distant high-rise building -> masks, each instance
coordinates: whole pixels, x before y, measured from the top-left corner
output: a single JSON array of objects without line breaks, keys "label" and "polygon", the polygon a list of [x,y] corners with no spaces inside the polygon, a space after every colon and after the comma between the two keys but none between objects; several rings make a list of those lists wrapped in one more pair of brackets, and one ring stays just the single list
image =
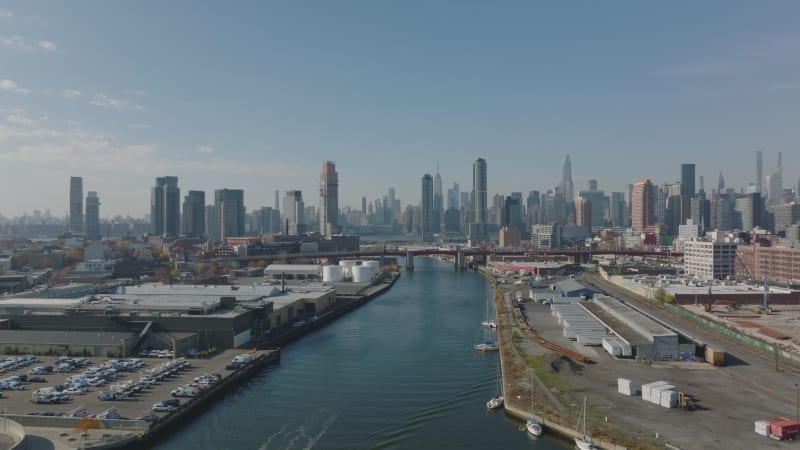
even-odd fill
[{"label": "distant high-rise building", "polygon": [[278,211],[280,211],[279,196],[279,190],[276,189],[274,192],[274,209]]},{"label": "distant high-rise building", "polygon": [[338,201],[338,173],[336,172],[335,163],[331,161],[324,161],[320,181],[320,228],[322,233],[326,236],[330,236],[339,232],[339,225],[338,220],[339,216]]},{"label": "distant high-rise building", "polygon": [[624,193],[620,192],[612,192],[611,195],[609,208],[611,225],[618,228],[626,226],[625,219],[625,208]]},{"label": "distant high-rise building", "polygon": [[724,191],[725,187],[725,182],[721,171],[720,171],[717,188],[717,193],[720,193]]},{"label": "distant high-rise building", "polygon": [[297,235],[306,233],[306,225],[304,217],[305,207],[302,197],[302,192],[298,190],[284,191],[282,218],[283,222],[282,226],[284,234],[293,235]]},{"label": "distant high-rise building", "polygon": [[361,205],[361,211],[362,215],[366,216],[367,212],[367,198],[362,196]]},{"label": "distant high-rise building", "polygon": [[695,173],[695,164],[681,164],[681,176],[680,195],[688,197],[694,196],[696,192],[695,187],[696,178]]},{"label": "distant high-rise building", "polygon": [[734,208],[736,212],[735,223],[735,228],[744,231],[750,231],[757,227],[761,227],[763,224],[764,209],[763,198],[760,193],[750,193],[735,199],[735,204]]},{"label": "distant high-rise building", "polygon": [[78,235],[82,235],[84,231],[83,222],[84,219],[83,214],[83,186],[82,177],[71,177],[70,180],[69,206],[70,218],[70,224],[69,231],[74,234]]},{"label": "distant high-rise building", "polygon": [[460,199],[460,187],[458,183],[454,181],[453,187],[447,190],[447,204],[446,206],[447,210],[456,209],[456,210],[460,209],[459,203]]},{"label": "distant high-rise building", "polygon": [[473,208],[475,215],[474,223],[484,224],[488,223],[488,191],[487,162],[482,158],[478,158],[473,165]]},{"label": "distant high-rise building", "polygon": [[216,205],[207,205],[205,208],[205,213],[206,233],[209,238],[216,240],[221,240],[221,232],[219,212]]},{"label": "distant high-rise building", "polygon": [[433,178],[430,174],[426,174],[422,177],[421,202],[421,224],[422,238],[423,242],[432,242],[434,230],[433,231],[434,197],[434,183]]},{"label": "distant high-rise building", "polygon": [[444,210],[444,204],[442,180],[437,163],[436,172],[434,176],[433,187],[433,202],[432,229],[437,233],[441,231],[441,227]]},{"label": "distant high-rise building", "polygon": [[86,198],[86,239],[92,241],[97,241],[101,239],[100,226],[100,214],[99,210],[100,204],[99,198],[96,191],[89,191]]},{"label": "distant high-rise building", "polygon": [[192,237],[198,237],[206,235],[205,207],[205,191],[200,191],[190,190],[184,198],[182,217],[182,233],[187,236]]},{"label": "distant high-rise building", "polygon": [[781,160],[781,151],[778,154],[777,168],[766,178],[767,196],[767,204],[773,205],[774,204],[779,204],[783,203],[782,167]]},{"label": "distant high-rise building", "polygon": [[756,151],[756,183],[755,181],[756,191],[754,192],[762,193],[763,191],[762,185],[763,181],[763,152],[759,150],[760,151]]},{"label": "distant high-rise building", "polygon": [[469,192],[460,192],[460,200],[459,209],[467,209],[467,210],[471,209],[470,203],[470,197],[471,193]]},{"label": "distant high-rise building", "polygon": [[[586,229],[591,232],[591,229],[596,229],[601,228],[605,225],[604,208],[605,195],[603,191],[597,189],[597,180],[589,180],[587,186],[589,189],[585,191],[579,191],[578,197],[586,199],[591,206],[589,210],[592,216],[589,220],[589,225]],[[584,224],[578,223],[577,216],[577,208],[583,205],[575,201],[574,206],[576,209],[576,224],[580,226],[587,226]]]},{"label": "distant high-rise building", "polygon": [[572,176],[571,162],[568,154],[563,167],[562,174],[562,180],[560,186],[562,192],[566,201],[570,203],[574,202],[574,188]]},{"label": "distant high-rise building", "polygon": [[263,207],[258,210],[253,211],[254,231],[259,234],[274,233],[280,233],[281,227],[280,212],[271,207]]},{"label": "distant high-rise building", "polygon": [[592,227],[592,211],[594,206],[590,200],[582,196],[579,196],[574,199],[576,214],[576,225],[582,227],[586,228],[586,230],[590,232]]},{"label": "distant high-rise building", "polygon": [[653,196],[653,186],[649,179],[643,179],[634,183],[631,195],[631,214],[632,228],[636,231],[642,231],[653,225],[655,220]]},{"label": "distant high-rise building", "polygon": [[180,190],[178,187],[178,178],[173,176],[167,176],[165,177],[157,177],[155,185],[151,190],[151,230],[154,235],[165,236],[178,236],[180,229]]},{"label": "distant high-rise building", "polygon": [[219,240],[224,241],[229,237],[245,236],[245,219],[244,192],[240,189],[219,189],[215,191],[215,206],[219,219]]}]

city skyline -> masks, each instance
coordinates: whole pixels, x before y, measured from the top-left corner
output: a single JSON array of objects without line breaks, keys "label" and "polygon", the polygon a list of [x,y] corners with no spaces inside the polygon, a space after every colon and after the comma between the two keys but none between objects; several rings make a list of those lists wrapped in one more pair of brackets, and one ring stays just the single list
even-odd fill
[{"label": "city skyline", "polygon": [[[340,206],[359,208],[362,196],[371,201],[393,186],[405,205],[418,202],[420,174],[440,172],[444,185],[470,186],[472,161],[484,156],[493,168],[487,184],[489,195],[552,189],[560,183],[560,165],[569,154],[576,188],[595,178],[606,192],[621,192],[637,179],[648,178],[656,185],[680,180],[679,163],[695,163],[697,175],[712,181],[722,172],[727,186],[736,189],[756,182],[753,152],[764,151],[764,175],[773,174],[778,153],[785,152],[782,167],[784,188],[798,183],[800,161],[791,154],[800,137],[792,121],[800,104],[796,49],[800,38],[793,20],[800,6],[785,2],[774,8],[711,2],[692,7],[694,21],[686,22],[684,9],[671,5],[568,5],[509,4],[504,9],[482,4],[408,2],[367,6],[350,2],[308,8],[291,4],[253,4],[235,11],[225,4],[194,8],[170,4],[103,5],[6,2],[0,15],[0,60],[8,62],[0,73],[0,156],[6,176],[1,214],[10,217],[47,209],[60,218],[69,214],[64,180],[77,175],[103,199],[102,218],[123,214],[143,218],[149,209],[147,190],[154,178],[166,173],[180,178],[182,189],[211,192],[223,187],[247,190],[248,211],[272,204],[273,192],[297,189],[316,207],[320,162],[337,161]],[[110,29],[122,39],[107,40]]]}]

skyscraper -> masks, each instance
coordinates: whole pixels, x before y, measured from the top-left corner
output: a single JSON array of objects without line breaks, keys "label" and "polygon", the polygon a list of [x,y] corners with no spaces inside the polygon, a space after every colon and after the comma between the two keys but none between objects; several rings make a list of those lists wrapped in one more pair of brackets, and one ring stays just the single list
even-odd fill
[{"label": "skyscraper", "polygon": [[100,216],[99,209],[100,203],[96,191],[89,191],[86,198],[86,239],[92,241],[100,240],[101,236],[100,229]]},{"label": "skyscraper", "polygon": [[423,242],[433,242],[433,217],[434,211],[433,207],[434,199],[434,181],[430,174],[425,174],[422,178],[421,183],[422,181],[421,210],[421,224],[422,238]]},{"label": "skyscraper", "polygon": [[302,191],[296,190],[284,191],[282,218],[283,222],[283,230],[285,234],[291,235],[306,234],[306,225],[304,217],[305,211],[305,206],[302,197]]},{"label": "skyscraper", "polygon": [[562,180],[560,185],[561,191],[563,194],[566,202],[570,204],[574,201],[574,187],[572,177],[571,166],[571,162],[568,154],[563,167],[562,176]]},{"label": "skyscraper", "polygon": [[279,198],[279,190],[276,189],[274,192],[274,209],[280,211]]},{"label": "skyscraper", "polygon": [[180,190],[178,187],[178,178],[173,176],[167,176],[165,177],[157,177],[155,185],[151,190],[151,230],[154,235],[173,236],[177,236],[180,230]]},{"label": "skyscraper", "polygon": [[763,152],[759,150],[760,151],[756,151],[756,192],[761,193],[763,192],[763,186],[762,188],[763,178]]},{"label": "skyscraper", "polygon": [[458,183],[454,181],[453,187],[447,190],[447,199],[446,208],[447,210],[454,209],[459,209],[460,193],[460,187]]},{"label": "skyscraper", "polygon": [[576,225],[585,228],[590,233],[592,226],[592,211],[594,206],[590,200],[582,196],[579,196],[574,199],[576,214]]},{"label": "skyscraper", "polygon": [[613,227],[626,227],[625,218],[625,210],[624,193],[620,192],[612,192],[610,200],[610,219]]},{"label": "skyscraper", "polygon": [[782,166],[781,156],[782,157],[781,151],[778,153],[777,168],[766,178],[767,196],[767,204],[773,205],[783,203]]},{"label": "skyscraper", "polygon": [[633,231],[643,231],[648,227],[653,225],[655,220],[653,194],[653,186],[649,179],[641,179],[633,184],[631,196],[631,219]]},{"label": "skyscraper", "polygon": [[444,212],[444,203],[442,181],[437,164],[436,172],[434,177],[433,186],[433,205],[432,228],[435,233],[441,231],[441,223]]},{"label": "skyscraper", "polygon": [[70,177],[70,198],[69,202],[70,222],[69,232],[78,235],[82,235],[84,231],[83,224],[83,188],[82,177]]},{"label": "skyscraper", "polygon": [[694,196],[696,192],[695,185],[696,180],[695,173],[695,164],[681,164],[681,188],[680,195],[688,197]]},{"label": "skyscraper", "polygon": [[[588,210],[592,215],[588,220],[588,225],[578,223],[577,216],[578,214],[577,207],[584,207],[580,202],[574,202],[574,206],[576,210],[576,224],[580,226],[586,226],[589,231],[593,228],[602,228],[605,224],[604,209],[605,196],[603,191],[597,189],[597,180],[588,180],[588,190],[583,191],[579,191],[578,196],[585,199],[589,202],[590,206]],[[568,202],[571,200],[567,198],[566,201]],[[576,199],[570,199],[573,201]]]},{"label": "skyscraper", "polygon": [[214,204],[218,218],[219,234],[219,240],[224,241],[229,237],[236,237],[245,235],[245,217],[244,194],[242,189],[224,189],[215,190],[215,202]]},{"label": "skyscraper", "polygon": [[326,236],[330,236],[339,232],[339,224],[338,219],[339,215],[338,204],[338,176],[334,161],[324,161],[320,181],[320,208],[319,212],[320,222],[320,231]]},{"label": "skyscraper", "polygon": [[717,188],[717,193],[719,194],[723,192],[725,188],[725,182],[721,171],[720,171]]},{"label": "skyscraper", "polygon": [[190,190],[184,198],[182,220],[182,233],[187,236],[192,237],[198,237],[206,235],[205,206],[205,192]]},{"label": "skyscraper", "polygon": [[482,158],[478,158],[473,165],[473,206],[475,223],[485,225],[488,221],[488,193],[487,170],[487,162]]}]

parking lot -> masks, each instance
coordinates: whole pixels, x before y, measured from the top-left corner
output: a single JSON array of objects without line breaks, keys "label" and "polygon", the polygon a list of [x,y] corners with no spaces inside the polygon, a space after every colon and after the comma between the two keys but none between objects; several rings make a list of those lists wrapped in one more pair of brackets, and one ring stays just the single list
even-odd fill
[{"label": "parking lot", "polygon": [[[224,369],[240,351],[232,350],[207,358],[195,358],[187,360],[164,358],[75,358],[71,361],[54,357],[41,357],[0,356],[0,360],[11,362],[0,376],[0,385],[15,389],[1,389],[0,406],[7,415],[73,416],[94,416],[100,418],[154,419],[169,412],[169,407],[153,412],[153,406],[163,400],[176,399],[183,404],[190,397],[174,397],[170,394],[177,389],[179,394],[190,395],[194,392],[188,387],[181,390],[181,385],[194,383],[197,390],[210,386],[210,374],[218,374],[221,379],[232,371]],[[66,370],[68,362],[74,367]]]}]

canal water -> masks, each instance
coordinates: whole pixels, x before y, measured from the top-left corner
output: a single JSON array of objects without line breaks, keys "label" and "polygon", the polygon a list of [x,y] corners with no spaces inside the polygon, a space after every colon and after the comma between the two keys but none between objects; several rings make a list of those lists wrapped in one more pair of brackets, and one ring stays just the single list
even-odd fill
[{"label": "canal water", "polygon": [[522,424],[505,417],[504,413],[486,411],[485,402],[496,392],[498,355],[476,353],[473,348],[491,291],[481,276],[473,272],[455,272],[451,264],[428,258],[416,258],[416,271],[404,273],[391,290],[325,327],[288,345],[283,351],[280,365],[271,367],[212,407],[200,417],[156,446],[160,450],[235,449],[473,449],[533,449],[544,450],[568,448],[563,441],[550,437],[530,438],[518,427]]}]

